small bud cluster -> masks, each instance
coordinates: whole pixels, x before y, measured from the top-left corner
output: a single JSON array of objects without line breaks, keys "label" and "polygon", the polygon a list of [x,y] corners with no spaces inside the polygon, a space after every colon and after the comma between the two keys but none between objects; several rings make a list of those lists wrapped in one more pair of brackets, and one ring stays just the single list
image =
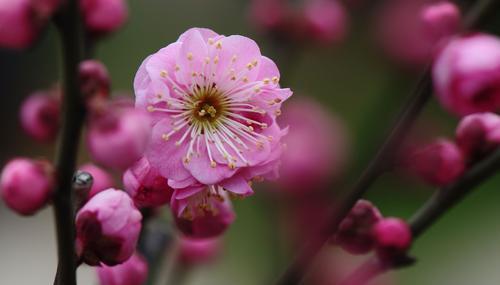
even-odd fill
[{"label": "small bud cluster", "polygon": [[351,254],[366,254],[374,249],[381,261],[389,264],[400,261],[406,254],[412,243],[412,235],[411,230],[407,223],[402,219],[391,217],[383,217],[378,209],[368,201],[360,200],[355,205],[341,223],[333,241]]}]

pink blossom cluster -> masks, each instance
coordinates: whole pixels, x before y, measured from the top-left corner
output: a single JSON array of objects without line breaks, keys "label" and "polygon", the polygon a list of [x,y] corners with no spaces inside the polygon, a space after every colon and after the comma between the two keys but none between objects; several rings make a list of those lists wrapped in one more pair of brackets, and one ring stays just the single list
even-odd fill
[{"label": "pink blossom cluster", "polygon": [[[16,49],[22,49],[30,47],[38,38],[49,22],[59,9],[64,9],[65,0],[2,0],[0,3],[0,47]],[[92,35],[99,36],[113,32],[120,28],[127,19],[127,7],[126,0],[79,0],[79,3],[87,32]]]},{"label": "pink blossom cluster", "polygon": [[258,28],[280,39],[291,41],[296,41],[303,42],[308,41],[321,44],[328,44],[337,43],[341,41],[345,38],[348,27],[348,14],[341,1],[335,0],[304,0],[299,7],[294,7],[292,1],[284,0],[252,0],[250,8],[250,18],[252,23]]},{"label": "pink blossom cluster", "polygon": [[[276,120],[281,113],[281,105],[293,92],[279,86],[280,73],[272,60],[261,55],[258,45],[251,39],[241,36],[222,36],[208,29],[193,28],[181,35],[177,41],[146,58],[138,70],[134,83],[137,109],[150,111],[152,118],[152,138],[144,158],[123,178],[131,193],[135,193],[138,187],[134,177],[140,177],[146,172],[160,179],[168,179],[170,202],[177,226],[185,235],[196,238],[208,238],[222,234],[235,218],[230,201],[230,197],[245,197],[252,194],[251,181],[276,178],[282,147],[281,139],[288,131],[279,126]],[[142,178],[143,183],[153,185],[155,178]]]}]

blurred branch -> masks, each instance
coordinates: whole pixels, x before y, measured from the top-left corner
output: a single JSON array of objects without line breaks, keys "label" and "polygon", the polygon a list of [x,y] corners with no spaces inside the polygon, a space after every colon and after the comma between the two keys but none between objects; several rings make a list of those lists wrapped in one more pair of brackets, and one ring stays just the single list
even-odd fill
[{"label": "blurred branch", "polygon": [[53,284],[60,285],[76,285],[76,265],[74,245],[75,237],[74,215],[73,208],[72,178],[74,174],[81,131],[85,115],[85,111],[83,99],[80,93],[78,81],[78,66],[82,57],[81,48],[81,30],[78,0],[70,0],[65,3],[56,17],[55,21],[60,33],[62,46],[63,60],[64,91],[62,117],[62,126],[59,137],[55,161],[57,176],[55,193],[53,199],[56,229],[57,233],[58,267],[56,278]]},{"label": "blurred branch", "polygon": [[[469,170],[458,180],[454,183],[437,191],[410,219],[409,223],[412,230],[414,241],[426,231],[429,227],[435,223],[449,210],[464,198],[483,182],[498,172],[500,168],[500,147],[489,157],[484,159]],[[398,264],[383,264],[375,257],[370,259],[351,273],[347,279],[338,284],[347,285],[355,284],[361,285],[366,283],[377,276],[382,274],[390,270],[405,267]]]},{"label": "blurred branch", "polygon": [[[304,248],[288,267],[284,273],[275,284],[279,285],[291,285],[300,284],[306,271],[308,266],[323,246],[336,231],[340,223],[354,205],[367,191],[380,176],[391,166],[393,159],[393,155],[412,127],[417,118],[431,97],[433,92],[431,70],[430,65],[421,77],[416,87],[406,103],[403,105],[399,114],[387,137],[373,158],[352,188],[340,201],[339,207],[331,215],[327,220],[323,230],[319,236],[305,244]],[[466,16],[465,21],[464,30],[468,30],[475,29],[484,23],[492,14],[500,5],[500,0],[482,0],[475,5]]]}]

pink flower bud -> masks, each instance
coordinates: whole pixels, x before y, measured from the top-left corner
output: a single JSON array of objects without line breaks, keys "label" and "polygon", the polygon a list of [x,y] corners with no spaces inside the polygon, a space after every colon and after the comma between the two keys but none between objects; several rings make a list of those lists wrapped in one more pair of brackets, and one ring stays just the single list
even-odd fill
[{"label": "pink flower bud", "polygon": [[[342,122],[335,117],[326,110],[317,102],[310,100],[301,99],[299,100],[292,100],[289,104],[285,105],[283,115],[279,117],[280,125],[289,126],[289,133],[283,138],[286,148],[282,156],[281,175],[279,182],[283,189],[297,193],[302,193],[307,192],[316,187],[323,185],[330,179],[334,178],[341,173],[345,165],[348,155],[348,140],[346,132],[343,127]],[[309,116],[302,116],[305,112]],[[315,151],[303,151],[306,149]]]},{"label": "pink flower bud", "polygon": [[430,38],[436,42],[438,42],[456,34],[459,30],[461,22],[461,16],[459,8],[453,3],[448,1],[439,2],[430,4],[424,7],[421,11],[421,19],[425,27]]},{"label": "pink flower bud", "polygon": [[51,142],[56,138],[59,128],[60,107],[60,103],[59,99],[44,92],[36,92],[29,96],[22,104],[20,112],[20,120],[23,130],[32,138],[41,142]]},{"label": "pink flower bud", "polygon": [[500,40],[496,37],[484,34],[477,34],[473,35],[465,36],[455,38],[448,43],[438,55],[433,66],[433,78],[437,96],[442,105],[451,112],[455,113],[462,116],[473,113],[499,110],[500,106]]},{"label": "pink flower bud", "polygon": [[464,172],[465,164],[463,156],[460,150],[453,142],[443,139],[442,139],[417,150],[412,154],[407,162],[409,169],[413,171],[420,178],[430,184],[436,186],[444,186],[456,180]]},{"label": "pink flower bud", "polygon": [[107,189],[112,188],[115,184],[112,176],[108,172],[101,168],[91,163],[86,164],[81,166],[78,170],[84,171],[92,175],[93,183],[88,195],[89,199],[99,193]]},{"label": "pink flower bud", "polygon": [[412,235],[411,230],[407,223],[403,220],[398,218],[384,218],[375,225],[372,232],[376,242],[377,253],[383,260],[387,260],[393,257],[403,254],[408,250],[412,243]]},{"label": "pink flower bud", "polygon": [[43,28],[58,6],[60,1],[58,0],[2,0],[0,3],[0,46],[15,49],[23,49],[30,46],[38,36],[39,32]]},{"label": "pink flower bud", "polygon": [[95,161],[107,167],[119,169],[126,169],[143,156],[143,154],[148,144],[151,130],[149,116],[141,111],[130,108],[117,108],[114,106],[109,106],[104,113],[96,115],[91,118],[89,129],[87,135],[87,145],[90,153]]},{"label": "pink flower bud", "polygon": [[106,98],[109,96],[110,88],[110,80],[108,72],[106,67],[100,62],[96,60],[87,60],[80,63],[79,70],[79,76],[81,87],[81,91],[89,100],[96,97],[101,98]]},{"label": "pink flower bud", "polygon": [[123,180],[124,188],[132,198],[138,207],[156,207],[169,203],[173,193],[173,189],[168,184],[167,179],[161,176],[156,168],[152,167],[147,159],[143,157],[124,173]]},{"label": "pink flower bud", "polygon": [[32,215],[46,205],[50,198],[54,186],[53,169],[49,162],[45,161],[37,161],[25,158],[15,158],[6,164],[2,172],[0,182],[0,193],[7,206],[19,214],[24,215]]},{"label": "pink flower bud", "polygon": [[128,9],[125,0],[80,0],[80,5],[82,10],[84,23],[89,32],[99,35],[113,32],[120,28],[125,22],[128,16]]},{"label": "pink flower bud", "polygon": [[[235,215],[228,197],[223,198],[223,202],[216,199],[210,199],[207,203],[199,206],[201,207],[187,207],[184,211],[179,210],[181,202],[179,202],[175,197],[182,194],[177,189],[172,198],[172,209],[174,216],[176,226],[186,237],[200,239],[213,238],[222,235],[235,220]],[[180,211],[182,214],[178,215]]]},{"label": "pink flower bud", "polygon": [[335,237],[335,241],[345,250],[352,254],[365,254],[374,248],[374,241],[372,233],[373,226],[379,221],[382,220],[382,216],[378,209],[371,203],[365,200],[359,200],[348,215],[344,219],[340,225]]},{"label": "pink flower bud", "polygon": [[148,267],[147,263],[144,258],[137,253],[135,253],[132,257],[123,263],[112,267],[104,265],[96,268],[99,280],[99,285],[144,285],[147,279],[148,275]]},{"label": "pink flower bud", "polygon": [[194,239],[183,237],[181,236],[179,246],[179,255],[180,261],[185,264],[194,265],[204,263],[211,261],[217,257],[220,252],[221,244],[220,239]]},{"label": "pink flower bud", "polygon": [[340,1],[334,0],[308,0],[305,5],[304,12],[305,21],[309,31],[308,35],[313,39],[324,44],[328,44],[341,41],[345,36],[347,28],[347,15],[345,10]]},{"label": "pink flower bud", "polygon": [[90,199],[78,212],[76,218],[76,229],[77,233],[76,250],[79,257],[82,261],[90,265],[99,265],[101,262],[109,266],[117,265],[124,262],[131,257],[135,249],[141,228],[141,222],[142,216],[135,206],[132,200],[125,192],[111,188],[101,192]]},{"label": "pink flower bud", "polygon": [[492,151],[498,146],[500,145],[500,116],[493,113],[475,113],[477,114],[472,114],[465,117],[461,120],[456,130],[456,141],[463,153],[468,158],[468,162],[472,162],[483,157],[485,155]]}]

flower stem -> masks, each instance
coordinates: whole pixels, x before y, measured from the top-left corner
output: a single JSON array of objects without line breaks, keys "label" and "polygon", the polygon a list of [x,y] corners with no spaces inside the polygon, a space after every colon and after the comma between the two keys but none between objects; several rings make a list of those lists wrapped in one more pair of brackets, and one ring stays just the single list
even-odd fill
[{"label": "flower stem", "polygon": [[[427,67],[424,73],[420,78],[416,87],[406,103],[403,105],[399,114],[387,137],[373,158],[354,185],[340,201],[338,208],[329,217],[320,234],[312,240],[307,243],[299,254],[287,268],[283,274],[276,283],[278,285],[292,285],[299,284],[302,280],[308,265],[329,239],[336,231],[340,223],[354,205],[367,191],[380,176],[390,168],[393,162],[393,156],[396,152],[397,147],[401,144],[408,132],[425,106],[432,96],[433,90],[431,72],[431,68]],[[483,0],[475,4],[468,14],[465,20],[464,30],[468,30],[476,28],[484,23],[491,16],[491,12],[500,4],[500,0]]]},{"label": "flower stem", "polygon": [[[437,191],[410,219],[409,223],[412,230],[414,241],[424,233],[429,227],[435,223],[449,210],[464,198],[483,182],[498,172],[500,168],[500,147],[492,155],[478,163],[468,171],[458,180],[454,183]],[[399,266],[398,264],[381,266],[379,259],[375,257],[370,259],[352,272],[346,280],[339,284],[346,285],[353,284],[349,280],[359,280],[360,272],[365,272],[361,275],[368,277],[355,284],[361,285],[366,283],[375,277],[389,270],[405,267],[405,265]]]},{"label": "flower stem", "polygon": [[80,93],[78,81],[78,66],[82,57],[81,48],[81,30],[78,0],[67,0],[55,20],[61,37],[63,56],[63,64],[64,90],[62,116],[62,126],[58,140],[58,146],[55,159],[57,178],[53,200],[57,239],[58,261],[58,269],[54,285],[76,285],[76,263],[74,246],[75,236],[74,216],[73,207],[72,179],[75,169],[80,136],[85,114],[85,109],[83,99]]}]

